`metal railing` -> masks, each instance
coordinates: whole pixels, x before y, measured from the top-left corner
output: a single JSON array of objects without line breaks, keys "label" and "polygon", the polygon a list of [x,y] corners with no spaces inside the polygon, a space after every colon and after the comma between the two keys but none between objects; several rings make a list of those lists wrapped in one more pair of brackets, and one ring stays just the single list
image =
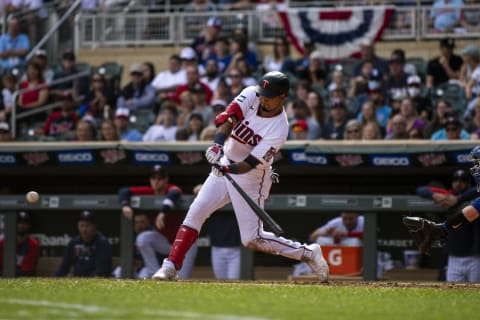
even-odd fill
[{"label": "metal railing", "polygon": [[[202,12],[196,13],[182,12],[182,6],[174,6],[169,7],[172,12],[162,11],[160,5],[158,11],[152,12],[152,7],[141,5],[132,5],[119,12],[80,12],[76,20],[75,31],[77,48],[93,48],[99,46],[105,47],[134,45],[174,45],[191,43],[209,18],[214,15],[222,19],[222,33],[229,36],[238,25],[247,27],[253,41],[264,42],[271,42],[275,36],[284,34],[285,30],[279,22],[271,19],[271,15],[276,11],[259,11],[255,10]],[[382,40],[418,40],[444,37],[448,35],[460,38],[471,38],[480,36],[480,31],[470,32],[462,32],[460,27],[447,32],[438,32],[431,27],[429,15],[434,7],[424,5],[424,1],[417,1],[412,6],[411,1],[405,1],[406,5],[397,5],[393,16],[383,35]],[[359,8],[358,1],[342,1],[341,4],[333,0],[336,8]],[[469,12],[476,11],[480,12],[480,4],[457,7],[449,7],[449,9],[462,9]],[[333,6],[329,7],[328,2],[322,1],[321,5],[330,11]],[[296,9],[301,9],[296,2],[289,2],[290,6]],[[312,2],[312,7],[319,7],[319,2]],[[389,4],[393,1],[384,1],[385,4]],[[348,6],[351,2],[355,7]],[[305,7],[305,3],[301,3]]]},{"label": "metal railing", "polygon": [[[10,127],[12,139],[15,139],[16,135],[16,125],[18,120],[30,117],[37,114],[46,112],[53,109],[59,105],[57,103],[53,103],[37,108],[33,108],[22,113],[18,115],[17,108],[17,104],[16,102],[19,95],[29,92],[35,91],[40,89],[47,88],[60,84],[80,79],[86,77],[90,76],[90,70],[85,70],[69,76],[44,84],[40,85],[34,87],[15,91],[13,95],[13,100],[15,102],[12,108],[10,122]],[[74,99],[77,100],[79,99],[77,91],[75,92]]]}]

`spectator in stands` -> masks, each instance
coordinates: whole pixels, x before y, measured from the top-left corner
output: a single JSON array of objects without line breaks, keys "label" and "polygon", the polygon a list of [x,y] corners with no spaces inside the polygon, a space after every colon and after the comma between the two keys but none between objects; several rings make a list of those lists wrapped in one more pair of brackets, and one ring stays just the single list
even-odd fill
[{"label": "spectator in stands", "polygon": [[105,120],[103,120],[100,125],[99,136],[99,140],[102,141],[119,141],[119,137],[117,131],[117,130],[113,121],[109,119]]},{"label": "spectator in stands", "polygon": [[[181,94],[180,98],[180,102],[177,106],[176,104],[177,111],[176,124],[178,128],[186,127],[188,123],[188,119],[191,114],[193,111],[194,106],[193,102],[192,95],[190,91],[186,91]],[[175,105],[175,101],[169,100],[168,103],[166,102],[163,103],[162,106],[165,104],[170,104]]]},{"label": "spectator in stands", "polygon": [[302,56],[295,61],[295,73],[298,79],[309,79],[309,71],[310,57],[311,53],[315,50],[315,43],[313,42],[306,42],[303,46],[304,52]]},{"label": "spectator in stands", "polygon": [[201,78],[201,82],[206,84],[210,88],[213,93],[217,90],[217,86],[220,79],[220,75],[218,65],[216,60],[212,58],[208,58],[205,64],[205,75]]},{"label": "spectator in stands", "polygon": [[[460,25],[464,30],[465,32],[470,33],[479,32],[480,30],[480,10],[473,8],[464,8],[462,11],[460,19]],[[465,4],[468,5],[478,5],[478,0],[465,0]]]},{"label": "spectator in stands", "polygon": [[72,140],[75,133],[75,129],[79,120],[79,119],[75,111],[75,103],[71,95],[64,96],[58,96],[57,99],[61,109],[50,114],[45,122],[41,132],[38,133],[46,136],[53,137],[63,140],[67,139]]},{"label": "spectator in stands", "polygon": [[176,90],[175,94],[175,98],[179,101],[181,94],[185,91],[192,89],[196,90],[200,86],[202,87],[205,93],[205,103],[210,104],[212,100],[213,93],[208,86],[200,81],[200,76],[198,66],[190,65],[186,67],[187,83],[179,86]]},{"label": "spectator in stands", "polygon": [[179,55],[175,54],[169,57],[168,69],[157,74],[151,84],[155,90],[158,97],[161,98],[165,98],[165,97],[173,94],[177,88],[179,86],[187,82],[186,71],[182,67],[182,60]]},{"label": "spectator in stands", "polygon": [[227,76],[227,80],[229,83],[230,91],[230,95],[232,96],[236,96],[241,93],[241,92],[245,87],[245,85],[243,81],[243,75],[238,68],[230,68]]},{"label": "spectator in stands", "polygon": [[143,139],[144,142],[171,142],[175,141],[175,136],[177,129],[175,121],[176,113],[176,108],[168,106],[163,106],[154,124],[148,128],[147,132],[144,134]]},{"label": "spectator in stands", "polygon": [[463,129],[461,123],[455,115],[449,115],[446,119],[444,124],[444,128],[437,131],[432,134],[431,139],[432,140],[469,140],[470,136],[468,132]]},{"label": "spectator in stands", "polygon": [[80,213],[77,220],[77,225],[79,234],[73,237],[68,244],[65,250],[64,257],[55,274],[56,277],[63,277],[68,275],[73,267],[72,275],[75,277],[109,277],[112,270],[112,250],[110,242],[101,232],[97,231],[96,221],[93,213],[85,210]]},{"label": "spectator in stands", "polygon": [[214,141],[214,136],[216,132],[216,126],[214,125],[209,125],[204,128],[201,133],[200,138],[201,141]]},{"label": "spectator in stands", "polygon": [[436,31],[445,32],[452,32],[454,27],[459,26],[461,16],[462,8],[464,4],[463,0],[436,0],[433,5],[433,8],[430,12],[429,16],[432,21],[434,27]]},{"label": "spectator in stands", "polygon": [[139,109],[149,109],[153,110],[155,102],[155,91],[153,87],[144,80],[143,75],[143,69],[141,63],[135,63],[131,65],[130,70],[131,81],[124,87],[123,87],[120,95],[117,101],[117,108],[124,109],[128,109],[132,111]]},{"label": "spectator in stands", "polygon": [[360,57],[361,55],[360,61],[354,69],[353,77],[357,77],[362,74],[363,62],[369,61],[373,64],[373,68],[377,69],[382,75],[386,75],[388,71],[388,61],[376,55],[374,42],[370,40],[363,40],[360,46]]},{"label": "spectator in stands", "polygon": [[[350,212],[346,211],[341,213],[339,217],[334,218],[330,220],[325,224],[313,231],[309,236],[309,240],[319,244],[322,246],[361,246],[362,242],[364,226],[364,217],[355,212]],[[309,266],[303,262],[298,264],[294,265],[293,275],[309,274],[313,273]]]},{"label": "spectator in stands", "polygon": [[350,79],[350,83],[348,93],[349,97],[356,97],[368,92],[368,82],[370,77],[372,73],[375,68],[373,62],[369,60],[364,60],[366,61],[361,62],[360,69],[360,73],[357,75],[353,75]]},{"label": "spectator in stands", "polygon": [[465,92],[466,98],[470,101],[477,98],[480,94],[480,50],[478,46],[473,45],[469,45],[462,50],[461,53],[464,57],[464,65],[468,65],[467,69],[470,69],[470,72],[467,72],[467,77],[465,87]]},{"label": "spectator in stands", "polygon": [[426,92],[425,91],[421,80],[418,75],[410,75],[407,79],[407,88],[408,96],[411,100],[418,114],[423,120],[429,122],[432,118],[432,103],[430,98],[426,96]]},{"label": "spectator in stands", "polygon": [[320,92],[326,87],[327,77],[327,73],[324,65],[321,59],[321,55],[319,51],[315,51],[310,54],[309,60],[308,79],[311,83],[312,88]]},{"label": "spectator in stands", "polygon": [[257,80],[253,75],[252,69],[249,65],[247,61],[244,59],[238,59],[236,62],[236,68],[238,69],[242,76],[242,81],[245,87],[251,86],[252,85],[256,85],[258,81]]},{"label": "spectator in stands", "polygon": [[463,63],[463,59],[459,56],[454,54],[455,43],[454,39],[450,38],[445,38],[440,40],[440,55],[430,60],[427,67],[426,87],[431,88],[435,87],[452,79],[454,80],[458,80],[460,76],[460,70]]},{"label": "spectator in stands", "polygon": [[[23,111],[35,108],[38,108],[47,104],[48,100],[49,93],[49,89],[46,87],[44,87],[39,89],[35,89],[31,91],[25,92],[19,95],[18,105]],[[26,80],[20,82],[19,86],[20,90],[23,90],[37,87],[38,86],[46,84],[45,80],[43,78],[43,74],[41,66],[36,62],[34,60],[30,60],[27,65],[26,75],[27,75]]]},{"label": "spectator in stands", "polygon": [[199,13],[216,12],[217,10],[216,4],[215,4],[208,0],[191,0],[190,3],[186,4],[183,10],[186,16],[184,20],[185,27],[191,35],[198,34],[203,27],[205,22],[204,16],[190,15],[191,14]]},{"label": "spectator in stands", "polygon": [[346,123],[348,120],[348,115],[345,103],[341,100],[332,100],[330,107],[329,116],[325,125],[322,132],[322,138],[329,140],[343,140],[343,135]]},{"label": "spectator in stands", "polygon": [[[197,68],[199,73],[199,75],[203,75],[205,73],[204,66],[198,63],[196,53],[194,49],[190,47],[186,47],[181,50],[180,57],[182,60],[182,65],[183,69],[186,69],[191,66]],[[187,80],[188,82],[188,77]]]},{"label": "spectator in stands", "polygon": [[231,62],[231,58],[229,47],[230,49],[230,43],[227,37],[218,37],[215,42],[214,50],[209,56],[207,61],[212,59],[216,61],[218,70],[220,74],[224,74]]},{"label": "spectator in stands", "polygon": [[407,97],[407,98],[402,99],[400,107],[400,111],[399,113],[404,116],[406,123],[406,130],[408,131],[412,128],[414,124],[425,126],[425,123],[419,116],[416,108],[415,108],[411,99]]},{"label": "spectator in stands", "polygon": [[220,78],[218,83],[216,92],[214,92],[212,99],[212,101],[218,101],[220,100],[226,102],[224,103],[228,103],[234,99],[231,95],[230,87],[229,85],[226,77],[222,76]]},{"label": "spectator in stands", "polygon": [[221,19],[217,17],[210,17],[208,20],[204,29],[199,36],[196,37],[191,45],[191,47],[195,50],[199,63],[205,65],[206,61],[211,55],[215,53],[215,45],[221,31],[222,23]]},{"label": "spectator in stands", "polygon": [[386,140],[397,140],[408,139],[407,125],[407,121],[403,115],[399,113],[399,114],[394,115],[391,120],[391,128],[387,133],[385,137]]},{"label": "spectator in stands", "polygon": [[423,123],[421,124],[415,125],[411,127],[408,131],[408,139],[413,140],[421,140],[425,139],[424,132],[425,127]]},{"label": "spectator in stands", "polygon": [[383,139],[383,136],[380,127],[377,122],[368,122],[363,125],[362,130],[362,140],[379,140]]},{"label": "spectator in stands", "polygon": [[75,141],[79,142],[83,142],[96,141],[97,139],[97,135],[96,128],[95,124],[91,121],[82,119],[78,121],[75,130]]},{"label": "spectator in stands", "polygon": [[[38,262],[40,254],[40,245],[39,241],[30,235],[32,224],[30,216],[27,212],[22,211],[17,213],[16,232],[16,267],[15,276],[18,277],[26,276],[28,277],[35,276],[35,272]],[[3,263],[4,238],[0,238],[0,274],[2,273]]]},{"label": "spectator in stands", "polygon": [[54,78],[54,73],[53,69],[49,66],[48,61],[48,59],[46,51],[42,49],[37,49],[33,58],[41,67],[43,71],[43,77],[47,84],[48,83],[52,82]]},{"label": "spectator in stands", "polygon": [[8,20],[8,24],[7,33],[3,34],[0,38],[0,52],[1,66],[5,69],[11,69],[16,66],[23,65],[26,63],[25,57],[30,49],[30,41],[27,35],[20,32],[20,24],[18,18],[13,17]]},{"label": "spectator in stands", "polygon": [[295,62],[291,55],[289,42],[286,36],[277,36],[274,40],[272,54],[264,57],[263,64],[264,72],[279,71],[286,74],[290,77],[296,77]]},{"label": "spectator in stands", "polygon": [[[136,238],[140,233],[147,231],[153,231],[154,228],[150,220],[150,215],[145,212],[136,212],[133,216],[133,227]],[[136,239],[135,239],[134,246],[133,266],[134,278],[140,279],[144,279],[148,278],[148,270],[145,266],[143,258],[135,243],[136,243]],[[120,266],[117,266],[111,274],[116,278],[122,278],[122,270]]]},{"label": "spectator in stands", "polygon": [[8,142],[12,141],[12,137],[10,131],[10,127],[8,123],[6,122],[0,122],[0,143]]},{"label": "spectator in stands", "polygon": [[8,72],[2,76],[2,82],[3,86],[2,93],[2,100],[0,104],[0,121],[4,121],[8,120],[12,109],[14,105],[14,93],[17,89],[17,78],[12,73]]},{"label": "spectator in stands", "polygon": [[331,76],[331,80],[327,87],[328,91],[330,92],[337,88],[342,88],[346,89],[348,86],[345,75],[341,69],[336,69],[332,72]]},{"label": "spectator in stands", "polygon": [[132,142],[137,141],[142,141],[142,134],[137,130],[130,127],[130,123],[129,119],[130,117],[130,113],[129,109],[118,108],[115,113],[114,124],[117,129],[117,133],[121,141],[128,141]]},{"label": "spectator in stands", "polygon": [[405,57],[398,53],[396,54],[392,54],[391,58],[389,62],[389,71],[387,75],[387,79],[385,83],[385,87],[387,94],[387,98],[389,101],[396,95],[407,96],[408,92],[407,87],[407,75],[404,71]]},{"label": "spectator in stands", "polygon": [[[451,282],[480,282],[480,250],[477,239],[480,237],[480,222],[477,218],[477,220],[466,225],[457,231],[452,233],[446,238],[448,261],[446,275],[446,281]],[[476,186],[472,187],[470,174],[466,171],[458,169],[452,174],[451,189],[428,186],[428,185],[417,188],[416,194],[423,198],[431,199],[438,205],[444,208],[453,210],[466,202],[474,199],[480,196],[477,190]]]},{"label": "spectator in stands", "polygon": [[313,90],[309,92],[308,91],[306,102],[308,108],[311,116],[316,122],[319,125],[320,133],[325,125],[326,112],[324,102],[320,94]]},{"label": "spectator in stands", "polygon": [[91,77],[91,88],[86,94],[81,106],[78,110],[79,116],[86,116],[97,120],[112,119],[113,117],[116,99],[114,91],[108,84],[104,74],[98,72],[94,72]]},{"label": "spectator in stands", "polygon": [[310,112],[306,103],[302,100],[293,100],[292,106],[293,110],[293,118],[289,119],[289,122],[293,124],[290,128],[288,137],[290,141],[295,138],[300,141],[298,132],[303,132],[303,130],[306,130],[306,135],[304,138],[302,134],[303,140],[314,140],[320,138],[321,133],[321,129],[318,123],[311,117]]},{"label": "spectator in stands", "polygon": [[48,13],[44,5],[44,0],[12,0],[8,6],[8,12],[14,15],[18,16],[22,16],[23,20],[25,21],[26,27],[28,30],[29,37],[32,44],[36,44],[39,39],[38,39],[42,32],[42,21],[48,17]]},{"label": "spectator in stands", "polygon": [[441,98],[437,100],[434,110],[434,113],[431,121],[426,126],[424,134],[426,138],[430,138],[434,132],[443,128],[445,124],[447,117],[454,112],[453,108],[449,101]]},{"label": "spectator in stands", "polygon": [[155,65],[151,62],[147,61],[148,62],[143,62],[141,65],[143,70],[142,75],[143,78],[145,82],[151,85],[156,75],[155,69]]},{"label": "spectator in stands", "polygon": [[370,123],[374,123],[376,128],[377,127],[378,127],[382,137],[386,129],[381,127],[377,120],[376,110],[375,106],[372,101],[366,101],[362,106],[361,112],[358,114],[357,119],[360,123],[364,126]]},{"label": "spectator in stands", "polygon": [[192,113],[189,118],[187,130],[187,141],[198,141],[200,140],[200,136],[204,126],[203,123],[203,117],[201,114],[197,113]]},{"label": "spectator in stands", "polygon": [[361,140],[362,138],[362,126],[361,124],[358,120],[354,119],[350,119],[345,126],[344,135],[344,140]]},{"label": "spectator in stands", "polygon": [[[63,82],[55,85],[52,90],[52,94],[57,95],[65,95],[69,93],[75,97],[78,95],[83,95],[88,91],[90,84],[88,76],[86,76],[75,80]],[[68,49],[63,52],[62,61],[60,70],[56,72],[54,76],[54,80],[59,80],[69,76],[73,76],[81,72],[76,65],[76,58],[75,54],[72,49]]]},{"label": "spectator in stands", "polygon": [[[155,195],[164,197],[162,208],[156,215],[154,219],[155,230],[148,230],[139,234],[136,239],[136,245],[144,260],[150,278],[159,268],[159,263],[157,258],[157,254],[168,255],[178,228],[185,216],[185,212],[180,212],[175,208],[179,203],[183,192],[179,186],[169,183],[169,175],[167,169],[159,165],[155,165],[150,170],[150,186],[143,186],[127,187],[119,190],[119,198],[122,208],[122,214],[128,219],[132,219],[134,212],[130,204],[131,197],[137,195]],[[182,268],[178,274],[180,278],[187,278],[191,277],[197,250],[196,243],[188,252]]]},{"label": "spectator in stands", "polygon": [[231,41],[230,44],[230,51],[231,59],[230,63],[225,72],[227,75],[231,68],[236,67],[237,61],[241,59],[245,59],[252,70],[256,71],[258,67],[258,61],[257,56],[254,52],[249,50],[246,37],[236,35]]},{"label": "spectator in stands", "polygon": [[206,94],[203,86],[197,84],[193,87],[189,89],[189,91],[192,97],[193,105],[194,106],[192,112],[198,113],[202,115],[204,124],[211,124],[214,120],[214,116],[213,111],[209,104],[205,101],[206,97]]}]

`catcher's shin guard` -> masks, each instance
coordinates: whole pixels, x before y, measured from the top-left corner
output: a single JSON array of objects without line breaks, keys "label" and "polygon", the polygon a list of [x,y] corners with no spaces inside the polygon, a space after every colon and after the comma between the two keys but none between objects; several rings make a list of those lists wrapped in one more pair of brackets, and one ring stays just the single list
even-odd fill
[{"label": "catcher's shin guard", "polygon": [[411,234],[421,253],[427,253],[433,245],[435,241],[437,241],[445,237],[445,233],[440,224],[431,221],[420,217],[403,217],[403,223],[406,227],[409,233]]}]

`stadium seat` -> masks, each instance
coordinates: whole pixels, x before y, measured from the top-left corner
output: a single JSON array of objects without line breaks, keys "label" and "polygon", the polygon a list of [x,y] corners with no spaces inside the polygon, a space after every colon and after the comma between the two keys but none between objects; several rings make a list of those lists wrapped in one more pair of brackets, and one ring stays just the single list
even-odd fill
[{"label": "stadium seat", "polygon": [[455,110],[457,112],[462,115],[464,111],[467,104],[467,100],[464,88],[460,84],[456,83],[451,83],[447,82],[440,85],[433,89],[431,94],[432,102],[435,105],[439,98],[443,98],[450,102]]},{"label": "stadium seat", "polygon": [[97,68],[97,72],[104,74],[107,80],[115,91],[116,91],[120,90],[120,86],[123,72],[123,66],[116,62],[110,61],[109,61],[102,64]]},{"label": "stadium seat", "polygon": [[410,64],[414,66],[418,75],[423,79],[425,78],[427,70],[427,63],[423,57],[418,57],[414,56],[412,57],[408,57],[406,60],[406,65]]}]

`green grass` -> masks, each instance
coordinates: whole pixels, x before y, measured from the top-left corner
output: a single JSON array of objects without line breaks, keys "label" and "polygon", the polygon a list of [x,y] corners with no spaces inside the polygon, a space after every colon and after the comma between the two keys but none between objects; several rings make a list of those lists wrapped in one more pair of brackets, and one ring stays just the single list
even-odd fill
[{"label": "green grass", "polygon": [[416,319],[426,320],[431,319],[475,319],[480,312],[480,292],[479,288],[419,287],[411,287],[367,284],[350,286],[345,284],[317,285],[289,284],[272,282],[268,283],[247,282],[243,283],[183,282],[171,282],[167,283],[150,281],[83,279],[3,279],[0,283],[0,319],[53,319],[57,320],[72,319],[217,319],[237,320],[286,319],[304,320],[309,319],[369,319],[405,320]]}]

